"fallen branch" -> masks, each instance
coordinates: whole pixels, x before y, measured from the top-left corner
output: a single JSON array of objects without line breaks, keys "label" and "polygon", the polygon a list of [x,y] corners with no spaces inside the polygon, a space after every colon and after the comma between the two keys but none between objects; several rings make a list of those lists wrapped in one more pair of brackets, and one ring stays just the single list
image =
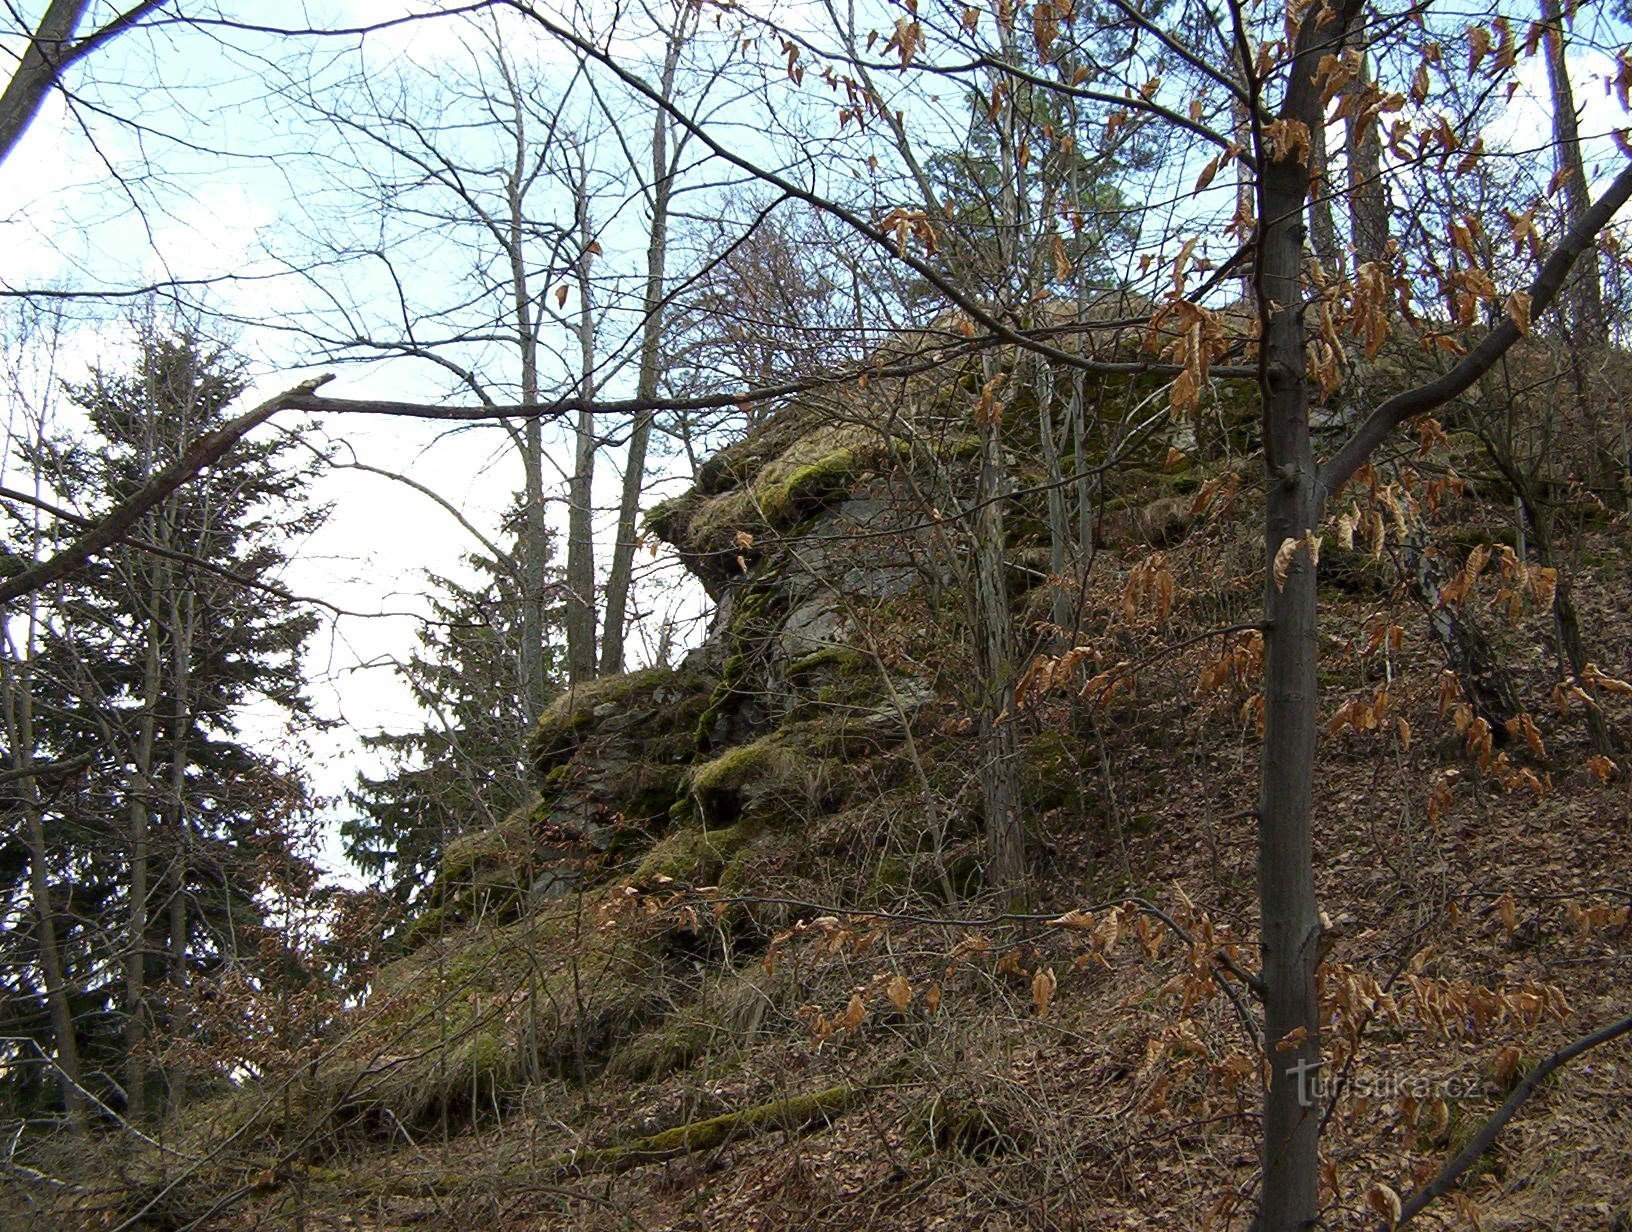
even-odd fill
[{"label": "fallen branch", "polygon": [[828,1124],[858,1101],[858,1092],[851,1086],[839,1085],[807,1095],[780,1099],[602,1148],[590,1148],[569,1153],[545,1164],[544,1170],[559,1178],[595,1172],[615,1174],[645,1165],[713,1149],[734,1140],[775,1129],[796,1132]]},{"label": "fallen branch", "polygon": [[1518,1085],[1503,1104],[1460,1153],[1447,1163],[1434,1178],[1402,1203],[1399,1218],[1391,1224],[1383,1224],[1385,1229],[1402,1227],[1434,1201],[1455,1187],[1461,1177],[1491,1146],[1501,1131],[1541,1083],[1552,1073],[1578,1056],[1632,1031],[1632,1014],[1554,1052],[1540,1062]]}]

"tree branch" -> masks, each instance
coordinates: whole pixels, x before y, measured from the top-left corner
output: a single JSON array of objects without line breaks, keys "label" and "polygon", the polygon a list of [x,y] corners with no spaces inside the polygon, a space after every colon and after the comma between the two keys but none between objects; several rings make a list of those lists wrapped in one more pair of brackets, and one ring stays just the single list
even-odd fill
[{"label": "tree branch", "polygon": [[1581,1038],[1545,1058],[1525,1077],[1464,1149],[1444,1166],[1437,1176],[1402,1203],[1400,1217],[1391,1227],[1402,1227],[1434,1201],[1455,1187],[1460,1178],[1491,1146],[1501,1131],[1542,1082],[1553,1072],[1578,1056],[1632,1031],[1632,1014],[1589,1035]]},{"label": "tree branch", "polygon": [[280,410],[293,408],[333,376],[324,374],[277,395],[193,442],[174,463],[167,467],[143,489],[98,520],[94,528],[63,551],[0,583],[0,603],[4,603],[59,580],[80,568],[93,556],[120,541],[139,519],[232,449],[245,435]]},{"label": "tree branch", "polygon": [[[1337,452],[1321,467],[1318,480],[1323,502],[1337,491],[1396,427],[1410,419],[1430,412],[1462,394],[1495,365],[1522,336],[1512,317],[1506,317],[1443,376],[1388,399],[1366,418]],[[1575,260],[1592,245],[1597,235],[1632,196],[1632,164],[1627,165],[1598,200],[1578,218],[1544,264],[1529,289],[1531,320],[1538,319],[1557,297]]]}]

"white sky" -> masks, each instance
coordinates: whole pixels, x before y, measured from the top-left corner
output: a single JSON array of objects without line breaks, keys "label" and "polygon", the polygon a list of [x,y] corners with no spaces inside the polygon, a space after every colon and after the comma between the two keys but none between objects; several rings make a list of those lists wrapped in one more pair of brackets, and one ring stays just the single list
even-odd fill
[{"label": "white sky", "polygon": [[[268,103],[247,55],[224,56],[206,37],[178,34],[160,63],[152,41],[118,41],[93,65],[99,95],[148,131],[102,122],[88,140],[60,98],[52,98],[0,172],[0,281],[6,287],[108,287],[162,280],[276,273],[292,226],[307,226],[306,201],[325,189],[320,168],[300,161],[311,145],[310,122]],[[339,797],[361,768],[377,771],[360,749],[359,738],[376,731],[410,729],[425,720],[388,664],[412,650],[425,604],[423,570],[467,578],[459,557],[479,546],[450,515],[421,494],[379,476],[336,469],[315,484],[314,498],[334,505],[329,521],[299,549],[283,581],[291,590],[361,612],[406,613],[380,618],[328,618],[309,646],[306,669],[321,713],[344,721],[333,732],[290,736],[270,708],[250,718],[245,730],[307,766],[320,793]],[[449,425],[383,417],[329,417],[322,434],[344,441],[359,462],[404,473],[437,492],[487,535],[497,540],[500,515],[523,478],[505,434],[492,425],[450,434]],[[413,361],[310,366],[301,338],[250,324],[236,331],[238,348],[255,363],[256,380],[241,402],[245,407],[322,370],[338,374],[325,394],[430,402],[450,400],[446,378]],[[276,323],[313,304],[308,286],[288,277],[224,285],[208,294],[207,305],[240,320]],[[397,70],[410,60],[427,67],[458,50],[441,21],[369,36],[365,58]],[[129,325],[87,319],[67,335],[63,367],[70,377],[97,363],[116,368],[130,360]],[[646,600],[698,613],[705,601],[671,558],[647,586]],[[392,0],[354,0],[318,14],[325,26],[376,20],[406,7]],[[618,478],[609,466],[597,481],[596,505],[606,510],[616,499]],[[294,4],[246,9],[260,20],[298,21]],[[318,69],[345,49],[316,43]],[[108,174],[109,165],[132,179],[130,197]],[[632,636],[627,654],[639,665],[643,642]],[[570,466],[570,455],[560,450],[555,465]],[[636,570],[655,568],[643,552]]]}]

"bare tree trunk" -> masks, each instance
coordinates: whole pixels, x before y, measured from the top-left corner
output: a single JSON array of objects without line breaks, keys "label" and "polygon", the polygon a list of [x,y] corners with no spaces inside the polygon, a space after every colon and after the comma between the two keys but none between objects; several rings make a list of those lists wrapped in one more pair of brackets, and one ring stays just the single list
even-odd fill
[{"label": "bare tree trunk", "polygon": [[1055,375],[1048,359],[1038,358],[1037,365],[1038,432],[1044,460],[1047,486],[1046,503],[1050,553],[1050,622],[1059,629],[1068,629],[1072,621],[1073,607],[1072,597],[1065,584],[1070,552],[1074,540],[1058,438],[1055,392]]},{"label": "bare tree trunk", "polygon": [[[1318,472],[1309,429],[1310,403],[1306,372],[1301,271],[1309,174],[1294,152],[1276,157],[1260,146],[1257,299],[1266,351],[1262,392],[1267,493],[1265,521],[1264,733],[1258,813],[1258,874],[1264,1037],[1270,1075],[1262,1115],[1262,1190],[1256,1232],[1300,1232],[1318,1225],[1318,1148],[1320,1109],[1309,1086],[1322,1061],[1317,985],[1321,933],[1313,874],[1312,810],[1318,698],[1317,575],[1309,547],[1300,546],[1278,578],[1276,564],[1287,541],[1304,541],[1318,527],[1321,511]],[[1320,120],[1310,42],[1342,37],[1341,29],[1314,36],[1306,18],[1280,117],[1312,126]]]},{"label": "bare tree trunk", "polygon": [[[1087,571],[1095,553],[1094,524],[1094,482],[1088,472],[1086,461],[1088,454],[1088,436],[1085,400],[1085,374],[1079,370],[1074,373],[1070,409],[1073,442],[1077,461],[1076,495],[1077,509],[1077,535],[1076,550],[1080,567]],[[1073,623],[1078,619],[1074,610]]]},{"label": "bare tree trunk", "polygon": [[[1017,735],[1010,711],[1016,674],[1013,621],[1007,594],[1005,505],[1010,485],[1001,402],[1013,399],[997,389],[998,368],[989,351],[982,358],[988,393],[975,413],[981,448],[981,467],[977,494],[974,638],[977,662],[982,673],[981,740],[981,782],[988,850],[987,881],[1015,904],[1024,904],[1028,897],[1024,824],[1020,811]],[[1021,304],[1028,304],[1030,287],[1022,247],[1027,211],[1018,147],[1018,120],[1012,89],[1004,91],[998,122],[1000,192],[999,269],[1020,280],[1004,288]],[[1019,61],[1013,25],[1002,27],[1002,53],[1007,64]],[[1017,385],[1021,378],[1023,357],[1015,353],[1009,379]]]},{"label": "bare tree trunk", "polygon": [[1440,558],[1431,554],[1425,529],[1415,525],[1401,544],[1401,566],[1407,583],[1426,612],[1431,632],[1475,713],[1498,731],[1521,710],[1512,681],[1471,612],[1439,602],[1444,586],[1451,581]]},{"label": "bare tree trunk", "polygon": [[[1573,223],[1587,211],[1591,204],[1585,172],[1573,93],[1566,62],[1562,17],[1558,0],[1541,0],[1541,18],[1546,27],[1544,43],[1552,105],[1553,147],[1556,166],[1563,176],[1562,185],[1566,209],[1566,222]],[[1560,303],[1575,344],[1597,351],[1607,344],[1607,332],[1602,297],[1602,282],[1596,246],[1575,263]]]},{"label": "bare tree trunk", "polygon": [[596,636],[596,596],[593,537],[593,479],[596,449],[594,412],[590,405],[595,395],[595,345],[592,289],[590,279],[592,233],[587,168],[580,163],[580,177],[576,186],[577,236],[580,248],[577,279],[580,302],[577,326],[580,364],[579,394],[584,401],[576,422],[574,467],[569,482],[565,617],[569,679],[574,685],[588,681],[597,675]]},{"label": "bare tree trunk", "polygon": [[[1627,455],[1624,410],[1617,412],[1621,422],[1614,426],[1598,410],[1604,399],[1602,389],[1594,390],[1609,347],[1609,332],[1603,297],[1600,262],[1595,246],[1576,262],[1560,299],[1569,339],[1568,363],[1574,396],[1574,428],[1591,445],[1591,482],[1618,508],[1625,508],[1630,495],[1627,485],[1632,473],[1632,458]],[[1553,147],[1556,166],[1561,175],[1567,223],[1573,223],[1591,207],[1573,92],[1565,54],[1564,23],[1559,0],[1541,0],[1541,19],[1546,29],[1543,41],[1552,103]],[[1606,441],[1605,428],[1612,429]]]},{"label": "bare tree trunk", "polygon": [[[544,451],[542,422],[537,417],[527,419],[521,430],[521,454],[524,474],[522,523],[518,548],[522,603],[519,666],[526,714],[530,722],[542,713],[549,700],[548,666],[545,655],[544,614],[548,585],[549,531],[544,498]],[[513,324],[520,363],[521,404],[531,409],[539,402],[538,339],[526,262],[526,196],[529,182],[526,112],[520,86],[502,50],[495,49],[495,57],[511,111],[512,162],[505,179],[506,216],[504,245],[509,267]]]},{"label": "bare tree trunk", "polygon": [[[1019,809],[1016,732],[1009,709],[1015,676],[1013,627],[1005,576],[1004,552],[1006,535],[1004,501],[1009,484],[1000,417],[988,416],[980,422],[981,468],[977,497],[974,625],[976,660],[981,677],[980,732],[980,778],[988,854],[986,881],[1018,904],[1026,900],[1025,827]],[[987,360],[988,373],[996,366]]]},{"label": "bare tree trunk", "polygon": [[[1522,480],[1514,485],[1530,531],[1530,541],[1536,561],[1542,568],[1554,568],[1556,576],[1552,610],[1561,669],[1578,682],[1587,694],[1595,699],[1597,691],[1583,676],[1588,660],[1568,571],[1559,566],[1554,542],[1552,510],[1530,481]],[[1595,751],[1607,755],[1613,751],[1613,743],[1602,711],[1595,701],[1585,709],[1588,732]],[[1510,473],[1510,480],[1519,478],[1516,471]]]},{"label": "bare tree trunk", "polygon": [[[1387,189],[1382,176],[1381,141],[1378,117],[1374,114],[1361,117],[1351,111],[1345,120],[1351,234],[1356,268],[1383,259],[1389,236]],[[1362,50],[1359,74],[1349,88],[1363,93],[1372,83],[1369,61]]]},{"label": "bare tree trunk", "polygon": [[44,986],[64,1111],[71,1129],[77,1134],[85,1129],[85,1105],[81,1089],[82,1077],[62,952],[56,930],[56,914],[51,891],[49,857],[37,780],[33,771],[33,701],[29,662],[32,658],[33,613],[29,614],[29,646],[14,664],[7,638],[5,655],[0,660],[0,688],[3,692],[5,720],[13,772],[19,776],[18,788],[25,816],[25,841],[29,862],[29,880]]},{"label": "bare tree trunk", "polygon": [[[601,647],[601,674],[610,675],[623,671],[626,627],[635,551],[637,546],[636,524],[646,471],[646,459],[653,422],[652,411],[637,410],[632,425],[622,484],[615,541],[605,594]],[[674,180],[669,147],[671,121],[660,107],[654,113],[651,147],[651,212],[637,396],[644,401],[657,395],[663,357],[665,284],[669,212]],[[676,27],[669,33],[660,85],[661,97],[670,100],[686,34],[683,17],[676,17]]]},{"label": "bare tree trunk", "polygon": [[150,813],[148,802],[153,785],[152,769],[157,705],[161,678],[159,636],[156,621],[149,621],[143,681],[143,704],[127,782],[130,873],[125,969],[125,1049],[124,1079],[127,1101],[127,1115],[133,1122],[145,1119],[147,1112],[147,1067],[143,1052],[146,1036],[146,962],[149,943],[150,857]]},{"label": "bare tree trunk", "polygon": [[1334,218],[1326,126],[1323,120],[1311,127],[1310,184],[1310,233],[1313,250],[1327,278],[1338,279],[1344,268],[1340,244]]}]

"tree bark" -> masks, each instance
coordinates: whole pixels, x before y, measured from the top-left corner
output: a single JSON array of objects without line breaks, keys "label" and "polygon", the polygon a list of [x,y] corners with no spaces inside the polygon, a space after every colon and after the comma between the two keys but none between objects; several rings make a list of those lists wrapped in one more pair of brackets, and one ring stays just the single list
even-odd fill
[{"label": "tree bark", "polygon": [[1307,174],[1295,161],[1285,159],[1265,164],[1260,189],[1261,242],[1259,280],[1260,313],[1267,322],[1264,406],[1266,463],[1264,732],[1258,814],[1258,876],[1266,1046],[1271,1075],[1263,1109],[1260,1232],[1292,1232],[1316,1226],[1319,1111],[1308,1085],[1321,1063],[1316,975],[1320,934],[1313,873],[1312,804],[1317,715],[1316,572],[1306,547],[1299,547],[1281,584],[1275,576],[1275,560],[1286,540],[1301,540],[1318,525],[1320,513],[1316,471],[1309,430],[1309,401],[1305,375],[1302,294],[1299,280]]},{"label": "tree bark", "polygon": [[[1619,411],[1620,424],[1608,423],[1598,411],[1603,390],[1593,390],[1607,356],[1610,338],[1596,247],[1577,261],[1561,297],[1568,338],[1567,360],[1574,396],[1574,427],[1590,445],[1592,482],[1618,508],[1625,509],[1629,498],[1628,481],[1632,476],[1632,457],[1628,457],[1625,411]],[[1556,169],[1562,178],[1566,221],[1574,224],[1591,206],[1573,94],[1565,53],[1564,21],[1559,0],[1541,0],[1541,18],[1546,30],[1543,40],[1552,106],[1553,146]]]},{"label": "tree bark", "polygon": [[1016,733],[1010,707],[1015,674],[1012,616],[1007,594],[1004,555],[1006,537],[1004,503],[1008,482],[1000,419],[993,418],[980,424],[981,468],[977,500],[974,634],[977,665],[981,674],[980,735],[980,778],[988,854],[986,882],[1006,895],[1012,904],[1023,904],[1026,898],[1026,865],[1024,823],[1019,811]]},{"label": "tree bark", "polygon": [[[52,898],[48,849],[33,757],[32,687],[26,653],[23,662],[13,663],[9,653],[0,661],[6,726],[25,817],[25,842],[29,863],[29,888],[35,920],[46,1001],[64,1110],[70,1128],[77,1134],[85,1128],[85,1105],[81,1088],[82,1076],[62,954],[56,928],[56,913]],[[31,643],[33,618],[31,614],[29,639]]]},{"label": "tree bark", "polygon": [[576,420],[574,465],[569,482],[565,617],[569,681],[575,685],[594,679],[597,673],[596,636],[596,595],[593,535],[593,479],[596,454],[594,396],[596,382],[593,303],[590,276],[592,235],[587,168],[580,166],[581,177],[576,187],[577,233],[580,250],[576,271],[580,303],[576,330],[580,363],[579,392],[583,401]]},{"label": "tree bark", "polygon": [[[1591,202],[1585,173],[1573,92],[1564,53],[1563,21],[1558,0],[1541,0],[1541,14],[1546,30],[1543,41],[1552,103],[1553,148],[1556,167],[1561,174],[1567,221],[1573,223],[1589,210]],[[1597,351],[1607,344],[1608,337],[1602,298],[1602,283],[1596,248],[1576,262],[1563,294],[1563,312],[1570,329],[1573,343]]]},{"label": "tree bark", "polygon": [[144,1054],[147,1010],[146,977],[150,919],[150,812],[148,804],[152,791],[156,712],[160,690],[160,651],[157,621],[149,620],[141,708],[126,785],[128,815],[129,873],[127,929],[125,957],[124,1083],[126,1090],[126,1115],[133,1123],[144,1120],[147,1113],[147,1068]]},{"label": "tree bark", "polygon": [[[1379,121],[1376,113],[1360,116],[1351,111],[1345,121],[1351,236],[1356,271],[1361,265],[1382,261],[1389,237],[1387,188],[1382,173]],[[1368,58],[1362,50],[1359,74],[1350,88],[1363,96],[1373,84]]]},{"label": "tree bark", "polygon": [[38,113],[50,91],[55,87],[64,68],[75,58],[73,36],[89,6],[89,0],[53,0],[28,43],[0,99],[0,162],[4,162]]},{"label": "tree bark", "polygon": [[[600,669],[604,676],[623,671],[626,627],[637,537],[636,526],[646,470],[646,460],[654,414],[644,409],[635,413],[626,457],[611,564],[605,590]],[[674,178],[669,146],[670,120],[661,107],[655,109],[651,145],[651,208],[637,398],[648,403],[657,395],[663,356],[666,263],[669,214]],[[660,89],[663,99],[671,99],[686,32],[678,23],[667,39]]]},{"label": "tree bark", "polygon": [[1440,594],[1449,580],[1441,560],[1430,553],[1425,530],[1417,525],[1401,544],[1401,565],[1408,584],[1426,610],[1431,631],[1474,711],[1499,733],[1522,710],[1512,682],[1485,635],[1468,612],[1440,603]]},{"label": "tree bark", "polygon": [[[524,474],[522,521],[519,548],[522,604],[519,664],[527,721],[535,721],[549,701],[548,665],[545,654],[544,614],[548,584],[549,532],[544,496],[544,452],[542,419],[531,415],[521,430],[521,449]],[[520,364],[522,406],[531,409],[539,404],[537,331],[526,264],[526,232],[527,146],[526,113],[519,86],[502,53],[497,58],[511,106],[514,152],[505,185],[507,212],[505,246],[509,264],[514,327]]]},{"label": "tree bark", "polygon": [[1330,172],[1326,125],[1323,117],[1311,130],[1309,226],[1313,250],[1326,276],[1336,280],[1344,269],[1332,202],[1333,191]]}]

